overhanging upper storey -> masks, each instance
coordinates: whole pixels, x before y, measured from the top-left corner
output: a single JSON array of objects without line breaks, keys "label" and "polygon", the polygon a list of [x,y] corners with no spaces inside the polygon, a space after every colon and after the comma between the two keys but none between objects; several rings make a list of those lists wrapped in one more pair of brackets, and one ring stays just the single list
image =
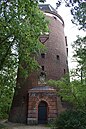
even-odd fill
[{"label": "overhanging upper storey", "polygon": [[39,4],[39,6],[40,10],[45,11],[43,12],[51,14],[57,17],[62,23],[64,26],[64,22],[61,16],[57,13],[56,9],[55,9],[49,4]]}]

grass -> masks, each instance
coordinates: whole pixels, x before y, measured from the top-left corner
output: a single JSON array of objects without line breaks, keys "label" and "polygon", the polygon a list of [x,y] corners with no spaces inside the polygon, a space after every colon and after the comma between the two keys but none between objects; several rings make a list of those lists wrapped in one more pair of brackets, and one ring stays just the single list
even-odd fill
[{"label": "grass", "polygon": [[7,127],[5,125],[1,124],[0,125],[0,129],[7,129]]},{"label": "grass", "polygon": [[0,129],[9,129],[8,126],[3,123],[0,123]]}]

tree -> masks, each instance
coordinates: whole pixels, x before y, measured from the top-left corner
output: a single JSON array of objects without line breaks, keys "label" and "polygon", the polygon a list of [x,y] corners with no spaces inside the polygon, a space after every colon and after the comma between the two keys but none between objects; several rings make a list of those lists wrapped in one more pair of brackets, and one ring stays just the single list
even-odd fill
[{"label": "tree", "polygon": [[[14,90],[14,89],[16,85],[16,80],[15,82],[16,78],[16,73],[12,62],[11,67],[8,68],[6,67],[7,70],[4,70],[0,72],[0,119],[5,118],[7,118],[10,108],[12,101]],[[14,60],[13,61],[14,63]]]},{"label": "tree", "polygon": [[77,36],[77,40],[73,42],[75,43],[72,44],[72,46],[74,50],[73,59],[74,57],[74,59],[77,63],[76,74],[81,80],[81,82],[86,84],[86,36],[82,38],[83,37]]},{"label": "tree", "polygon": [[57,4],[56,2],[57,8],[61,5],[63,1],[65,2],[65,6],[68,7],[70,7],[70,10],[73,17],[72,22],[77,25],[78,25],[79,29],[81,29],[86,30],[86,1],[84,0],[57,0]]},{"label": "tree", "polygon": [[60,80],[59,81],[51,80],[48,81],[48,85],[54,86],[57,87],[58,91],[57,94],[59,94],[62,99],[66,101],[71,103],[76,110],[79,110],[86,111],[86,36],[82,38],[83,37],[77,36],[77,40],[72,44],[72,46],[74,50],[73,57],[74,61],[76,61],[77,65],[74,70],[73,72],[73,70],[69,73],[71,78],[73,79],[70,82],[69,77],[70,76],[66,76]]},{"label": "tree", "polygon": [[72,105],[71,109],[73,106],[73,109],[78,110],[86,111],[86,85],[79,82],[81,81],[77,80],[74,80],[70,82],[67,76],[63,78],[62,79],[57,81],[53,80],[49,80],[48,83],[48,85],[53,86],[55,86],[57,89],[57,95],[59,95],[62,99],[62,101],[65,101],[71,104]]},{"label": "tree", "polygon": [[82,29],[86,31],[86,2],[84,1],[80,1],[76,2],[74,5],[73,3],[73,7],[71,9],[71,13],[73,16],[72,22],[77,25],[78,25],[79,29]]},{"label": "tree", "polygon": [[[29,0],[23,1],[25,0],[19,1],[21,0],[16,1],[16,2],[13,0],[9,2],[5,1],[2,0],[0,6],[1,6],[0,9],[0,28],[2,31],[1,30],[0,41],[1,46],[0,53],[1,53],[0,58],[0,71],[3,67],[3,66],[5,63],[6,58],[11,55],[14,54],[12,50],[13,49],[17,48],[16,51],[16,57],[19,59],[16,61],[22,61],[24,60],[29,66],[30,67],[34,66],[32,65],[33,59],[32,61],[31,55],[34,54],[38,53],[43,46],[39,41],[39,38],[40,34],[47,30],[47,26],[46,21],[43,14],[38,8],[37,3],[32,0],[33,1],[27,1]],[[27,59],[27,58],[29,58],[29,63]]]},{"label": "tree", "polygon": [[0,3],[0,114],[3,118],[4,113],[7,113],[11,104],[12,99],[14,91],[14,89],[16,85],[17,69],[19,68],[21,72],[21,73],[25,78],[34,68],[35,70],[38,66],[38,64],[34,57],[33,56],[38,54],[40,51],[45,49],[44,45],[41,44],[39,40],[39,36],[45,32],[48,30],[46,29],[48,29],[46,20],[43,14],[39,9],[38,7],[38,3],[33,0],[9,0],[1,0]]}]

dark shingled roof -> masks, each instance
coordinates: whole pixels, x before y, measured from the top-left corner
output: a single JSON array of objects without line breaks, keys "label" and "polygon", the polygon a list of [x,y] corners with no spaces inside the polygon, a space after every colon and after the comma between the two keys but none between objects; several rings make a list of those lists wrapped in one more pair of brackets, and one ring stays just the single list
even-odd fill
[{"label": "dark shingled roof", "polygon": [[47,12],[45,11],[54,12],[56,13],[57,11],[49,4],[39,4],[39,7],[42,11]]},{"label": "dark shingled roof", "polygon": [[56,9],[55,9],[49,4],[39,4],[40,11],[41,9],[43,12],[52,14],[58,17],[62,22],[62,23],[64,27],[64,22],[61,16],[57,13]]}]

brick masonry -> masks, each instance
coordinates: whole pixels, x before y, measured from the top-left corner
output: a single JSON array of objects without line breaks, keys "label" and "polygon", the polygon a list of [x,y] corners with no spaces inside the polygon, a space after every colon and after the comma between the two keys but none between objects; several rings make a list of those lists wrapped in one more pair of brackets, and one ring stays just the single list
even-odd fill
[{"label": "brick masonry", "polygon": [[38,107],[41,101],[45,101],[47,104],[48,105],[47,110],[47,121],[49,121],[57,116],[58,111],[57,106],[57,98],[56,91],[55,90],[51,91],[53,90],[49,90],[45,91],[47,90],[40,90],[42,91],[38,90],[30,91],[32,90],[29,91],[29,95],[28,98],[29,96],[28,107],[28,114],[27,123],[30,124],[35,124],[33,123],[38,124]]},{"label": "brick masonry", "polygon": [[[56,80],[61,78],[64,74],[68,72],[67,56],[66,46],[67,48],[66,44],[64,32],[64,27],[61,22],[57,19],[54,19],[54,16],[50,17],[52,16],[47,16],[48,20],[50,21],[49,28],[50,29],[49,38],[45,43],[46,48],[47,46],[47,51],[45,55],[45,58],[41,58],[41,56],[39,56],[38,61],[41,66],[44,66],[45,71],[47,78],[47,80],[52,79]],[[57,54],[59,57],[59,59],[57,59]]]}]

